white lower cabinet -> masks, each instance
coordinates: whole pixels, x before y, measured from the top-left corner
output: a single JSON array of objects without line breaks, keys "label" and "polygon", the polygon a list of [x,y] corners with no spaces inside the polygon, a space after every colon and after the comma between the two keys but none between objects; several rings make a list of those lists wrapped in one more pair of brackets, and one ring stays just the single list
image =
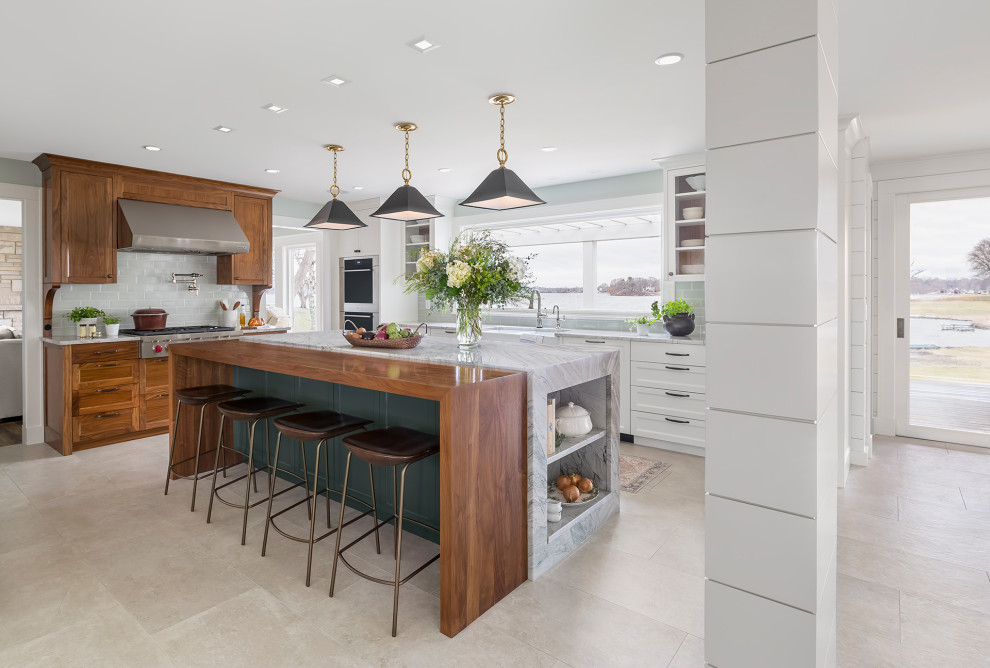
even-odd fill
[{"label": "white lower cabinet", "polygon": [[703,455],[706,442],[706,375],[704,346],[688,344],[634,341],[631,348],[630,373],[631,420],[632,434],[636,443]]},{"label": "white lower cabinet", "polygon": [[630,405],[630,341],[626,340],[599,338],[592,336],[579,335],[575,336],[559,336],[562,345],[593,347],[616,349],[619,353],[619,361],[620,433],[631,434]]},{"label": "white lower cabinet", "polygon": [[706,432],[705,421],[690,419],[678,416],[632,411],[632,421],[633,435],[637,441],[643,438],[683,444],[700,448],[705,447]]}]

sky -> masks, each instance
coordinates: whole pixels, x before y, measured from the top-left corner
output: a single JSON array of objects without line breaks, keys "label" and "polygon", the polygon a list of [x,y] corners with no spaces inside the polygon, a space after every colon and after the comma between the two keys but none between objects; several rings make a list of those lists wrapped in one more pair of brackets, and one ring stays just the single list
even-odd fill
[{"label": "sky", "polygon": [[0,199],[0,227],[6,226],[13,227],[21,227],[21,202],[18,200],[12,200]]},{"label": "sky", "polygon": [[973,198],[936,202],[912,203],[911,208],[911,258],[914,264],[913,270],[924,269],[918,278],[967,278],[973,275],[966,256],[979,241],[990,237],[990,198]]},{"label": "sky", "polygon": [[[637,239],[602,241],[598,242],[597,284],[610,282],[614,278],[633,276],[662,278],[661,246],[659,237]],[[512,250],[521,255],[534,253],[538,256],[531,263],[536,277],[535,284],[550,287],[581,287],[583,280],[583,252],[581,242],[560,244],[548,244],[536,246],[517,246]]]}]

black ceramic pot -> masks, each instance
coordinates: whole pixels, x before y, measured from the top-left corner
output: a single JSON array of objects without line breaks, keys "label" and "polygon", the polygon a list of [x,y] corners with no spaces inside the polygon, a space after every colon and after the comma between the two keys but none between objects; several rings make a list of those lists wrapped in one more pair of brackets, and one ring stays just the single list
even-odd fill
[{"label": "black ceramic pot", "polygon": [[695,317],[693,313],[682,313],[672,316],[674,317],[663,316],[663,328],[672,336],[686,336],[691,334],[695,329]]}]

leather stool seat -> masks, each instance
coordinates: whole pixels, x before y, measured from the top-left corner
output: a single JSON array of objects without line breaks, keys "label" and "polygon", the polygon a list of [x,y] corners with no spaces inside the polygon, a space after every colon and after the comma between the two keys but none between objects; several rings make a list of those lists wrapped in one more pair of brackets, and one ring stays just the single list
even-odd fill
[{"label": "leather stool seat", "polygon": [[323,410],[303,413],[293,414],[277,418],[274,422],[277,429],[288,438],[301,441],[314,441],[333,438],[369,424],[373,421],[328,410]]},{"label": "leather stool seat", "polygon": [[349,435],[342,440],[343,444],[356,456],[365,461],[377,466],[395,466],[411,464],[438,452],[440,445],[440,437],[399,426],[395,426]]},{"label": "leather stool seat", "polygon": [[192,405],[201,405],[211,403],[226,401],[237,398],[249,393],[251,391],[228,385],[217,384],[204,386],[179,389],[174,391],[174,395],[180,402]]},{"label": "leather stool seat", "polygon": [[226,401],[219,404],[218,409],[222,414],[231,419],[242,421],[254,421],[279,416],[304,406],[304,404],[275,397],[259,396]]}]

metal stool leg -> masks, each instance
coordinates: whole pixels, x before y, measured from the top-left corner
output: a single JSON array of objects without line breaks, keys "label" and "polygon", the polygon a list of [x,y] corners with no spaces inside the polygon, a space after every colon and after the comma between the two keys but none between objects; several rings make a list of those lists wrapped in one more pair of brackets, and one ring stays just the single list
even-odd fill
[{"label": "metal stool leg", "polygon": [[[326,482],[324,492],[326,506],[327,522],[327,528],[331,529],[331,513],[330,496],[331,482],[329,465],[330,449],[330,444],[324,439],[324,472]],[[318,470],[318,458],[317,458],[314,475],[314,492],[317,484]],[[314,509],[315,511],[315,502]]]},{"label": "metal stool leg", "polygon": [[[377,508],[374,482],[372,466],[369,461],[368,465],[372,502],[372,511],[375,530],[376,550],[377,554],[381,554],[380,545],[380,540],[378,527]],[[343,496],[341,500],[343,506],[345,499]]]},{"label": "metal stool leg", "polygon": [[178,423],[181,404],[177,399],[177,405],[175,419],[173,423],[173,433],[170,442],[169,457],[166,480],[164,495],[168,494],[170,480],[173,468],[174,454],[175,443],[178,431]]},{"label": "metal stool leg", "polygon": [[397,629],[397,615],[399,592],[401,581],[400,575],[401,557],[402,526],[404,506],[404,493],[406,472],[409,466],[407,463],[402,470],[400,484],[400,490],[398,510],[396,521],[396,532],[397,532],[395,557],[396,557],[393,609],[392,632],[392,637],[396,637]]},{"label": "metal stool leg", "polygon": [[[262,550],[261,555],[262,557],[266,556],[267,540],[269,532],[269,527],[271,523],[271,516],[274,494],[274,487],[275,477],[271,475],[269,483],[269,494],[266,518]],[[274,465],[277,470],[279,460],[280,444],[282,434],[279,432],[276,443]]]},{"label": "metal stool leg", "polygon": [[[397,503],[396,488],[396,478],[398,470],[398,466],[392,466],[393,477],[393,517],[394,519],[398,507]],[[395,522],[393,522],[393,547],[394,557],[398,560],[398,529]]]},{"label": "metal stool leg", "polygon": [[195,508],[197,488],[199,477],[199,461],[201,450],[201,446],[205,413],[208,404],[203,404],[201,410],[195,455],[194,460],[193,485],[192,498],[190,511],[194,512]]},{"label": "metal stool leg", "polygon": [[[312,495],[312,512],[310,518],[310,525],[308,547],[306,582],[306,586],[309,587],[311,583],[311,577],[312,559],[314,542],[316,517],[315,510],[318,498],[318,483],[319,461],[321,449],[326,443],[326,439],[322,439],[317,444],[315,465],[314,466],[314,481]],[[309,490],[307,486],[307,495],[309,494]],[[329,504],[327,510],[329,514]]]},{"label": "metal stool leg", "polygon": [[[309,498],[310,490],[308,475],[308,464],[304,442],[300,440],[300,446],[302,458],[303,473],[303,477],[305,485],[307,499]],[[315,514],[315,495],[312,504],[307,502],[308,517],[312,520]],[[316,488],[318,475],[318,456],[314,466],[314,489]],[[277,454],[278,444],[276,447],[276,468],[272,470],[271,476],[277,472]],[[282,435],[280,431],[279,437]]]},{"label": "metal stool leg", "polygon": [[348,452],[345,469],[345,475],[343,483],[339,517],[338,529],[336,533],[336,537],[330,587],[329,593],[329,597],[333,597],[337,568],[338,564],[345,507],[344,502],[346,496],[351,458],[351,453]]},{"label": "metal stool leg", "polygon": [[253,458],[255,434],[257,425],[260,420],[256,420],[250,424],[249,443],[247,463],[248,465],[248,480],[245,489],[245,494],[243,515],[241,544],[246,545],[246,529],[250,504],[251,481],[254,480],[255,492],[257,488],[256,476],[253,475],[254,471],[254,462]]},{"label": "metal stool leg", "polygon": [[221,415],[217,446],[215,452],[215,460],[210,497],[208,508],[207,523],[210,523],[211,519],[213,503],[216,492],[216,481],[220,458],[223,448],[223,440],[225,417],[222,413]]}]

